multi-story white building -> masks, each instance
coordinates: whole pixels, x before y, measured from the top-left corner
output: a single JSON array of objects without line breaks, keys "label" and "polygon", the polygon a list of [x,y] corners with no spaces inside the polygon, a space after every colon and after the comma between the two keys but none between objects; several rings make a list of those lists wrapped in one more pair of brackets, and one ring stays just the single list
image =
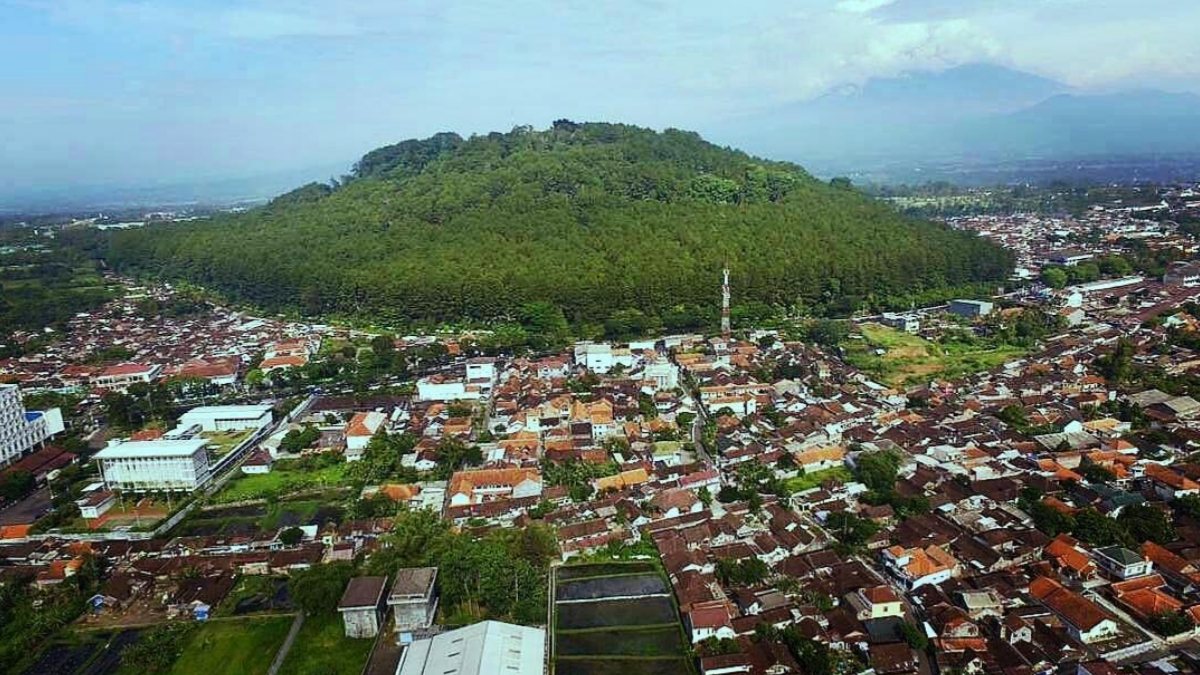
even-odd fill
[{"label": "multi-story white building", "polygon": [[50,436],[62,430],[62,422],[61,413],[56,409],[45,412],[25,410],[18,385],[4,384],[0,386],[0,468],[10,465],[40,445]]},{"label": "multi-story white building", "polygon": [[108,489],[134,492],[155,491],[192,491],[206,484],[212,478],[206,447],[208,442],[204,437],[185,440],[126,441],[114,443],[94,455],[92,459],[99,460],[102,478]]}]

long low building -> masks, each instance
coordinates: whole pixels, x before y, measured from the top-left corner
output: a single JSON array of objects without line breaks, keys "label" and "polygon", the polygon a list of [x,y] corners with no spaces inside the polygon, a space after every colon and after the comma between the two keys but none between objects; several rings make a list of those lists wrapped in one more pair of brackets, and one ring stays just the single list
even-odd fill
[{"label": "long low building", "polygon": [[458,675],[541,675],[545,670],[545,630],[489,620],[469,626],[449,631],[427,639],[417,640],[405,649],[396,675],[444,675],[449,672]]},{"label": "long low building", "polygon": [[251,405],[203,406],[191,409],[181,416],[178,427],[184,428],[199,426],[205,432],[236,431],[263,428],[272,422],[272,406],[268,404]]},{"label": "long low building", "polygon": [[115,443],[95,454],[93,458],[99,462],[102,479],[108,489],[134,492],[157,491],[193,491],[205,485],[211,478],[206,438],[196,438],[183,440],[126,441]]}]

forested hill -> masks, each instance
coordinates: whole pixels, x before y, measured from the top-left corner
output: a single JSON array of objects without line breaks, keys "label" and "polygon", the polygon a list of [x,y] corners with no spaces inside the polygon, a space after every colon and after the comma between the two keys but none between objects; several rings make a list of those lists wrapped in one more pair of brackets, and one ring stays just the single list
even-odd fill
[{"label": "forested hill", "polygon": [[524,128],[465,139],[450,133],[370,151],[338,185],[311,184],[279,197],[263,208],[210,221],[114,232],[105,255],[121,271],[189,280],[265,308],[368,316],[392,322],[545,318],[561,309],[568,321],[581,324],[626,323],[681,329],[710,325],[716,314],[721,266],[731,267],[736,312],[761,311],[764,305],[831,313],[932,299],[954,287],[1002,279],[1013,263],[1006,252],[972,235],[904,217],[842,184],[818,181],[796,165],[763,160],[707,143],[694,133],[562,120],[543,132]]}]

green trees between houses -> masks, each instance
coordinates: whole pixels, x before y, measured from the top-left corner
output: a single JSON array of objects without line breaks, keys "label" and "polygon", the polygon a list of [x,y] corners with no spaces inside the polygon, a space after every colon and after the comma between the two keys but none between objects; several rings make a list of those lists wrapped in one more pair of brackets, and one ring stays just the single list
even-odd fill
[{"label": "green trees between houses", "polygon": [[793,164],[767,161],[705,142],[695,133],[561,120],[542,132],[527,127],[465,139],[449,133],[371,151],[338,185],[309,185],[280,197],[264,207],[203,222],[150,227],[111,233],[93,249],[122,271],[188,280],[266,309],[363,316],[398,324],[470,320],[501,323],[513,338],[561,340],[570,325],[621,333],[690,329],[715,325],[721,267],[730,266],[735,294],[734,318],[753,317],[781,308],[836,315],[862,307],[904,306],[1003,278],[1013,264],[1010,254],[974,235],[903,216],[852,189],[833,188]]},{"label": "green trees between houses", "polygon": [[417,510],[397,514],[393,532],[382,540],[383,547],[372,555],[366,563],[368,573],[393,576],[398,568],[430,565],[439,567],[438,581],[443,611],[450,623],[489,617],[523,623],[537,623],[544,620],[546,613],[547,572],[550,561],[558,556],[557,542],[551,530],[541,524],[532,524],[520,529],[510,528],[489,531],[479,536],[466,532],[455,532],[433,512]]}]

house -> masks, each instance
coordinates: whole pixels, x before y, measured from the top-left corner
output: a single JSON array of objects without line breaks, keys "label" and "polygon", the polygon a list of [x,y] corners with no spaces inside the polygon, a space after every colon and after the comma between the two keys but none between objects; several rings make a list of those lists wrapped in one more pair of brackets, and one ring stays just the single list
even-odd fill
[{"label": "house", "polygon": [[915,314],[884,313],[881,318],[881,323],[886,326],[911,334],[917,334],[920,330],[920,322],[919,317]]},{"label": "house", "polygon": [[879,585],[871,587],[863,588],[846,595],[846,599],[855,612],[856,618],[862,621],[904,616],[902,601],[898,595],[890,586]]},{"label": "house", "polygon": [[347,426],[345,433],[345,441],[346,445],[345,456],[346,461],[357,461],[361,458],[372,437],[382,428],[388,417],[384,413],[376,411],[356,413]]},{"label": "house", "polygon": [[381,576],[353,577],[346,588],[337,606],[343,620],[346,638],[375,638],[378,634],[384,613],[384,596],[387,578]]},{"label": "house", "polygon": [[250,454],[240,467],[240,471],[244,474],[250,475],[270,473],[274,460],[269,451],[263,448],[259,448]]},{"label": "house", "polygon": [[1038,577],[1029,584],[1029,594],[1043,604],[1063,621],[1072,637],[1085,644],[1100,642],[1115,637],[1119,631],[1119,625],[1099,605],[1082,595],[1066,588],[1057,581],[1048,577]]},{"label": "house", "polygon": [[937,585],[957,575],[960,569],[958,561],[940,547],[931,545],[924,548],[914,548],[906,549],[897,545],[883,550],[882,557],[885,566],[892,575],[905,585],[906,589],[911,590],[927,585]]},{"label": "house", "polygon": [[450,497],[449,505],[453,507],[464,506],[505,499],[516,499],[541,496],[543,486],[541,474],[534,468],[510,468],[508,469],[486,469],[458,471],[451,476],[449,491]]},{"label": "house", "polygon": [[648,482],[650,480],[650,476],[646,469],[639,467],[639,468],[623,471],[615,475],[598,478],[593,481],[593,486],[597,493],[602,493],[608,491],[620,491],[633,486]]},{"label": "house", "polygon": [[871,644],[868,653],[870,663],[876,675],[899,675],[918,672],[919,661],[914,651],[907,643],[899,642],[884,644]]},{"label": "house", "polygon": [[732,639],[736,637],[728,605],[722,600],[713,600],[694,604],[685,614],[685,623],[690,631],[692,643],[695,644],[713,636],[719,639]]},{"label": "house", "polygon": [[305,366],[308,362],[309,358],[307,354],[296,354],[292,355],[285,355],[271,356],[264,358],[259,365],[259,369],[262,373],[267,374],[277,370],[284,370]]},{"label": "house", "polygon": [[803,469],[806,474],[843,466],[846,455],[846,450],[838,446],[809,449],[793,454],[797,466]]},{"label": "house", "polygon": [[1147,463],[1144,469],[1144,476],[1152,482],[1155,492],[1165,501],[1170,501],[1179,497],[1190,495],[1200,494],[1200,483],[1186,477],[1170,468],[1153,463]]},{"label": "house", "polygon": [[[428,627],[432,624],[438,604],[436,589],[437,567],[432,567],[399,569],[387,598],[387,604],[393,614],[396,633],[403,633]],[[401,641],[406,642],[402,636]]]},{"label": "house", "polygon": [[541,675],[545,672],[546,630],[488,620],[465,627],[445,632],[430,638],[415,641],[404,650],[395,675]]},{"label": "house", "polygon": [[1100,567],[1110,575],[1122,580],[1148,575],[1153,570],[1153,562],[1140,554],[1118,545],[1114,545],[1093,550],[1093,556]]},{"label": "house", "polygon": [[111,508],[116,502],[116,496],[111,490],[97,489],[84,495],[82,498],[75,501],[80,511],[81,517],[87,520],[91,520],[99,518]]}]

